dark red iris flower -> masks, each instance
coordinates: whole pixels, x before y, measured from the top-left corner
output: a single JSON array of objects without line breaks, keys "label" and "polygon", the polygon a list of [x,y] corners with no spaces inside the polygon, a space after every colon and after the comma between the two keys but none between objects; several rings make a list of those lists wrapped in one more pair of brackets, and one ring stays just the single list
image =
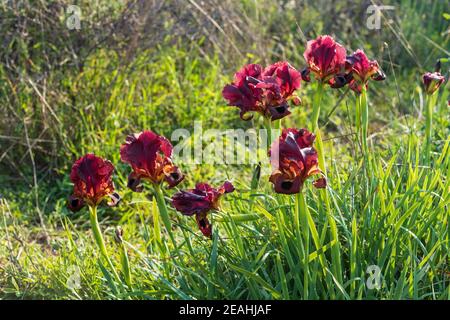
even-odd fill
[{"label": "dark red iris flower", "polygon": [[[304,183],[311,175],[321,174],[318,164],[318,156],[317,152],[312,146],[315,136],[305,129],[283,129],[282,134],[272,145],[269,153],[273,170],[269,180],[274,184],[275,192],[285,194],[293,194],[301,192]],[[316,188],[326,188],[326,179],[322,177],[313,183]]]},{"label": "dark red iris flower", "polygon": [[440,72],[436,71],[437,72],[428,72],[423,75],[422,79],[425,90],[428,95],[431,95],[436,92],[439,88],[444,82],[445,78]]},{"label": "dark red iris flower", "polygon": [[154,184],[160,184],[165,180],[171,189],[180,183],[184,178],[179,169],[173,163],[171,158],[173,147],[169,140],[148,130],[128,136],[125,143],[121,145],[120,150],[121,160],[131,166],[133,171],[128,178],[128,187],[134,191],[139,192],[143,190],[141,183],[142,179],[149,181]]},{"label": "dark red iris flower", "polygon": [[304,57],[307,63],[307,68],[302,71],[302,79],[307,82],[310,81],[310,72],[312,72],[318,80],[324,83],[327,83],[335,77],[344,73],[345,72],[346,50],[343,46],[338,43],[330,36],[326,35],[321,35],[317,39],[308,41],[306,49],[304,53]]},{"label": "dark red iris flower", "polygon": [[92,207],[99,205],[106,197],[110,198],[108,205],[112,206],[117,204],[120,200],[120,196],[114,192],[114,185],[112,181],[112,174],[114,170],[113,164],[109,161],[96,156],[93,154],[87,154],[76,161],[73,165],[71,170],[70,179],[74,185],[73,194],[69,197],[68,204],[69,209],[75,212],[78,211],[86,204]]},{"label": "dark red iris flower", "polygon": [[183,214],[189,216],[195,215],[197,224],[203,235],[210,238],[212,234],[212,226],[207,217],[207,214],[212,210],[219,210],[219,200],[222,195],[228,193],[233,192],[235,189],[231,182],[226,181],[220,188],[214,188],[206,183],[198,183],[194,189],[190,189],[186,191],[181,191],[175,194],[172,198],[172,204],[174,208]]},{"label": "dark red iris flower", "polygon": [[346,68],[347,72],[346,79],[348,83],[350,88],[357,93],[361,93],[362,86],[365,86],[366,88],[369,80],[381,81],[385,79],[385,75],[379,66],[378,62],[375,60],[369,60],[365,53],[359,49],[351,55],[347,57],[346,62]]},{"label": "dark red iris flower", "polygon": [[295,105],[300,103],[299,98],[295,95],[295,91],[300,87],[301,76],[299,72],[288,63],[284,61],[268,66],[264,70],[260,64],[250,64],[245,66],[234,75],[234,82],[225,86],[222,92],[223,97],[227,100],[229,105],[240,108],[240,117],[244,120],[250,120],[253,116],[253,112],[258,112],[268,119],[275,120],[280,119],[290,114],[288,101],[292,100]]},{"label": "dark red iris flower", "polygon": [[275,79],[281,90],[282,96],[286,99],[290,98],[296,90],[300,88],[301,82],[301,74],[286,61],[280,61],[269,66],[264,69],[263,76],[272,77]]}]

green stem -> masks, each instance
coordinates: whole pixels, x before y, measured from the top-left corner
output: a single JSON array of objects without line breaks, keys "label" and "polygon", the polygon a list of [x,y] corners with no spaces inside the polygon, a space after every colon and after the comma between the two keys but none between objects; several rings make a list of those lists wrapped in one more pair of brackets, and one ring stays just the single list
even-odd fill
[{"label": "green stem", "polygon": [[315,133],[316,135],[316,146],[318,155],[319,167],[325,176],[327,176],[327,171],[325,161],[323,142],[322,139],[320,129],[317,129]]},{"label": "green stem", "polygon": [[362,137],[361,128],[361,95],[357,94],[356,95],[355,115],[356,139],[361,145],[362,147],[361,135]]},{"label": "green stem", "polygon": [[171,240],[174,246],[177,253],[178,253],[178,247],[174,236],[172,231],[172,227],[169,216],[168,211],[164,197],[163,193],[160,186],[156,184],[154,185],[155,195],[155,196],[160,214],[163,222]]},{"label": "green stem", "polygon": [[327,174],[323,149],[323,143],[319,126],[318,127],[318,122],[320,114],[321,103],[323,96],[323,83],[319,82],[317,90],[315,94],[313,103],[312,124],[312,131],[316,136],[316,147],[318,155],[319,164],[319,168],[320,168],[326,177]]},{"label": "green stem", "polygon": [[281,126],[281,123],[282,119],[278,119],[280,120],[276,120],[272,122],[273,124],[273,128],[277,130],[280,130]]},{"label": "green stem", "polygon": [[333,274],[339,282],[341,284],[343,284],[342,272],[341,259],[340,248],[340,244],[338,234],[338,230],[336,222],[333,216],[329,199],[326,188],[319,191],[321,196],[325,203],[326,209],[326,215],[328,223],[330,227],[330,235],[333,242],[334,243],[331,248]]},{"label": "green stem", "polygon": [[91,226],[94,236],[95,241],[99,249],[101,254],[108,264],[111,269],[116,280],[120,283],[121,283],[120,277],[119,276],[113,264],[108,255],[107,251],[98,221],[97,214],[97,207],[95,206],[93,207],[89,207],[90,211],[90,218]]},{"label": "green stem", "polygon": [[261,164],[260,162],[254,167],[251,183],[251,189],[250,194],[251,196],[249,200],[249,211],[252,212],[253,212],[254,203],[255,199],[252,195],[256,194],[258,191],[259,184],[261,173]]},{"label": "green stem", "polygon": [[271,147],[272,143],[272,124],[270,119],[264,118],[264,128],[266,129],[267,135],[267,149],[268,151]]},{"label": "green stem", "polygon": [[433,131],[433,119],[432,121],[433,116],[434,96],[435,95],[428,95],[427,98],[427,103],[425,115],[426,115],[426,143],[425,160],[425,164],[430,166],[431,154],[432,137]]},{"label": "green stem", "polygon": [[368,156],[367,134],[368,134],[368,111],[367,91],[365,87],[366,86],[362,86],[361,95],[361,99],[360,106],[361,110],[362,130],[362,136],[361,141],[362,139],[363,152],[366,157]]},{"label": "green stem", "polygon": [[351,243],[350,260],[350,280],[352,281],[350,287],[350,297],[354,298],[355,296],[356,284],[356,277],[357,273],[356,269],[357,243],[357,211],[355,211],[353,215],[351,227],[352,239]]},{"label": "green stem", "polygon": [[312,129],[313,133],[317,128],[318,130],[318,119],[319,121],[321,103],[323,95],[323,83],[319,81],[318,86],[318,87],[315,93],[313,103],[312,123]]},{"label": "green stem", "polygon": [[[339,282],[342,284],[342,273],[340,257],[340,247],[339,243],[337,226],[331,211],[331,208],[326,188],[320,191],[322,201],[325,202],[326,207],[325,209],[328,223],[330,227],[330,236],[334,243],[331,249],[332,253],[332,262],[333,272]],[[318,123],[318,119],[319,119],[321,102],[323,97],[323,83],[319,83],[314,98],[313,104],[312,127],[312,132],[316,134],[316,144],[319,161],[319,167],[326,177],[327,173],[325,165],[325,159],[323,149],[323,144]]]},{"label": "green stem", "polygon": [[308,225],[308,210],[304,196],[302,191],[296,195],[296,205],[299,216],[298,217],[300,225],[303,230],[303,234],[305,243],[304,245],[303,270],[304,274],[303,287],[303,298],[308,300],[309,294],[309,251],[310,235],[310,231]]}]

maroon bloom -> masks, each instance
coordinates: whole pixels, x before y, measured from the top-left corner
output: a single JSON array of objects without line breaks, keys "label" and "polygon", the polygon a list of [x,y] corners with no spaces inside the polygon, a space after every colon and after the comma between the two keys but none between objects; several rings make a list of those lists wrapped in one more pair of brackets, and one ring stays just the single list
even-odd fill
[{"label": "maroon bloom", "polygon": [[269,66],[265,68],[263,72],[263,76],[270,77],[274,78],[279,86],[280,87],[283,98],[288,99],[293,95],[296,90],[300,88],[301,82],[301,74],[286,61],[280,61]]},{"label": "maroon bloom", "polygon": [[[284,129],[281,136],[273,143],[269,153],[273,170],[269,180],[274,184],[275,192],[285,194],[293,194],[301,192],[303,186],[306,179],[315,174],[321,174],[318,164],[318,156],[317,152],[312,146],[315,136],[305,129]],[[318,188],[322,188],[326,187],[326,181],[323,177],[314,182],[314,186]]]},{"label": "maroon bloom", "polygon": [[78,211],[86,204],[92,207],[99,205],[107,196],[111,199],[108,205],[112,206],[117,204],[120,200],[120,196],[114,192],[114,185],[111,178],[114,170],[113,164],[109,161],[96,156],[93,154],[87,154],[76,161],[73,165],[71,170],[70,179],[74,185],[73,194],[69,197],[68,204],[69,209],[75,212]]},{"label": "maroon bloom", "polygon": [[239,116],[244,120],[250,120],[253,116],[253,112],[257,112],[269,119],[274,120],[280,119],[290,114],[288,100],[292,100],[294,104],[298,104],[300,100],[294,93],[300,86],[301,77],[300,73],[286,62],[277,62],[263,70],[262,66],[257,64],[250,64],[245,66],[235,74],[234,82],[225,86],[222,92],[223,97],[227,100],[229,105],[238,107],[241,111]]},{"label": "maroon bloom", "polygon": [[428,72],[423,75],[422,79],[425,90],[428,95],[431,95],[437,91],[444,82],[446,78],[439,72],[437,71],[432,73]]},{"label": "maroon bloom", "polygon": [[174,208],[183,214],[189,216],[195,215],[197,224],[200,230],[205,236],[210,238],[212,234],[212,226],[207,217],[207,214],[212,210],[219,210],[219,200],[222,195],[228,193],[233,192],[235,189],[231,182],[226,181],[222,186],[216,189],[205,183],[198,183],[194,189],[190,189],[186,191],[181,191],[175,194],[172,198],[172,204]]},{"label": "maroon bloom", "polygon": [[128,187],[134,191],[139,192],[143,190],[141,183],[142,179],[149,181],[154,184],[160,184],[165,180],[171,189],[180,183],[184,178],[179,169],[173,164],[171,159],[173,147],[171,143],[165,137],[157,135],[150,130],[128,136],[125,143],[121,145],[120,150],[121,160],[132,167],[133,171],[128,178]]},{"label": "maroon bloom", "polygon": [[314,73],[317,79],[322,82],[327,83],[337,75],[344,73],[345,69],[346,49],[335,41],[331,36],[326,35],[324,36],[319,36],[317,39],[308,41],[306,49],[304,53],[304,57],[308,65],[308,67],[302,71],[302,78],[305,82],[310,80],[310,72]]},{"label": "maroon bloom", "polygon": [[227,100],[230,106],[235,106],[241,109],[240,116],[243,120],[248,120],[252,118],[250,111],[257,111],[257,104],[260,90],[256,89],[249,81],[251,79],[261,79],[262,67],[257,64],[250,64],[245,66],[235,74],[233,83],[225,86],[222,92],[223,97]]},{"label": "maroon bloom", "polygon": [[365,53],[359,49],[351,55],[347,57],[346,62],[347,75],[350,88],[354,91],[360,93],[363,85],[367,88],[367,84],[370,79],[377,81],[381,81],[385,79],[385,75],[380,68],[378,62],[375,60],[369,60]]}]

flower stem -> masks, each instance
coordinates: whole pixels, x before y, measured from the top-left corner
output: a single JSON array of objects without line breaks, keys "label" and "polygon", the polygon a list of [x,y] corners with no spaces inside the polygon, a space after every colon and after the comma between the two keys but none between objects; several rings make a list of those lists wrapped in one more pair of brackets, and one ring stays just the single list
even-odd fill
[{"label": "flower stem", "polygon": [[303,298],[308,300],[309,294],[309,250],[310,236],[310,232],[308,224],[308,210],[304,196],[301,190],[296,196],[296,204],[298,215],[300,225],[303,230],[304,241],[304,246],[303,269],[304,275],[303,286]]},{"label": "flower stem", "polygon": [[361,96],[360,94],[356,94],[355,115],[355,119],[356,133],[356,137],[357,142],[358,144],[358,140],[361,145],[362,147],[362,143],[361,139],[362,135],[361,130]]},{"label": "flower stem", "polygon": [[318,86],[314,96],[313,105],[312,124],[312,129],[313,133],[318,127],[318,122],[320,114],[320,108],[323,95],[323,84],[322,82],[318,82]]},{"label": "flower stem", "polygon": [[326,173],[325,159],[323,149],[323,144],[321,136],[320,129],[318,125],[318,119],[319,121],[321,103],[323,96],[323,83],[319,81],[317,90],[315,94],[313,102],[312,125],[312,131],[316,136],[316,146],[318,154],[319,167],[326,177],[327,171]]},{"label": "flower stem", "polygon": [[155,184],[154,186],[155,192],[155,196],[160,214],[163,222],[171,240],[178,254],[178,247],[174,236],[172,231],[172,227],[169,216],[166,204],[163,193],[160,186]]},{"label": "flower stem", "polygon": [[264,118],[264,128],[266,129],[267,137],[267,149],[268,151],[271,147],[272,143],[272,124],[270,119]]},{"label": "flower stem", "polygon": [[94,206],[93,207],[89,207],[90,211],[90,218],[91,226],[94,236],[95,241],[99,249],[101,254],[108,264],[111,269],[116,280],[120,283],[121,283],[120,277],[119,276],[113,264],[108,255],[107,251],[98,221],[97,214],[97,208],[98,207]]},{"label": "flower stem", "polygon": [[432,135],[433,131],[432,124],[433,126],[433,119],[432,121],[433,116],[434,96],[435,95],[428,95],[427,98],[427,103],[425,115],[426,115],[426,142],[425,159],[425,163],[426,165],[430,165],[431,155]]},{"label": "flower stem", "polygon": [[365,87],[366,86],[362,86],[360,100],[361,117],[362,125],[361,132],[362,134],[361,141],[362,139],[363,153],[366,158],[368,155],[367,135],[368,133],[368,110],[367,91]]},{"label": "flower stem", "polygon": [[[320,191],[321,198],[325,203],[325,210],[330,229],[330,236],[334,244],[331,248],[332,260],[332,265],[334,274],[339,282],[342,283],[342,271],[340,257],[340,246],[339,242],[337,225],[331,211],[331,207],[327,191],[325,188]],[[319,127],[318,126],[318,122],[320,111],[321,102],[323,97],[323,83],[319,83],[314,98],[313,104],[312,131],[316,136],[316,144],[319,161],[319,167],[325,176],[327,176],[327,171],[326,171],[322,140]]]}]

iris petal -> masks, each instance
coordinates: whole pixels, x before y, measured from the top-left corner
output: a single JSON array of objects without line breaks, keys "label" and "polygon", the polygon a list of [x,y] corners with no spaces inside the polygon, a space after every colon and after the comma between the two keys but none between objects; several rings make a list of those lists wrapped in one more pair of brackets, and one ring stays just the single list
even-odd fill
[{"label": "iris petal", "polygon": [[184,177],[178,167],[171,165],[169,165],[164,168],[165,180],[168,184],[170,189],[171,188],[172,188],[179,184],[184,178]]},{"label": "iris petal", "polygon": [[300,176],[298,176],[293,179],[292,179],[288,176],[284,174],[280,171],[280,172],[274,174],[270,177],[270,181],[274,184],[274,188],[275,192],[283,194],[295,194],[300,192],[301,190],[302,185]]},{"label": "iris petal", "polygon": [[301,72],[301,74],[302,80],[306,82],[310,82],[311,80],[310,73],[310,69],[311,68],[308,67],[304,68]]},{"label": "iris petal", "polygon": [[212,236],[212,225],[209,221],[206,215],[207,214],[197,214],[196,217],[196,221],[199,228],[202,233],[205,237],[211,238]]},{"label": "iris petal", "polygon": [[120,195],[116,192],[113,193],[109,195],[109,196],[111,200],[107,203],[108,205],[108,206],[112,207],[118,205],[121,200],[121,199]]},{"label": "iris petal", "polygon": [[277,83],[281,89],[281,93],[284,98],[290,97],[294,92],[296,90],[300,88],[301,80],[302,77],[300,72],[299,72],[294,68],[286,61],[280,61],[269,66],[263,71],[263,76],[267,76],[275,78]]},{"label": "iris petal", "polygon": [[287,103],[284,103],[284,104],[277,106],[273,107],[269,107],[269,109],[271,116],[271,120],[274,121],[283,118],[292,113],[289,111],[289,107]]},{"label": "iris petal", "polygon": [[326,188],[327,184],[327,182],[326,178],[320,178],[316,180],[313,183],[314,187],[319,188]]},{"label": "iris petal", "polygon": [[127,187],[131,189],[132,191],[137,192],[141,192],[143,191],[143,187],[141,184],[141,179],[138,175],[133,172],[129,174],[128,178]]},{"label": "iris petal", "polygon": [[81,199],[72,195],[72,196],[69,197],[68,202],[68,207],[72,212],[76,212],[80,210],[84,207],[84,201]]}]

